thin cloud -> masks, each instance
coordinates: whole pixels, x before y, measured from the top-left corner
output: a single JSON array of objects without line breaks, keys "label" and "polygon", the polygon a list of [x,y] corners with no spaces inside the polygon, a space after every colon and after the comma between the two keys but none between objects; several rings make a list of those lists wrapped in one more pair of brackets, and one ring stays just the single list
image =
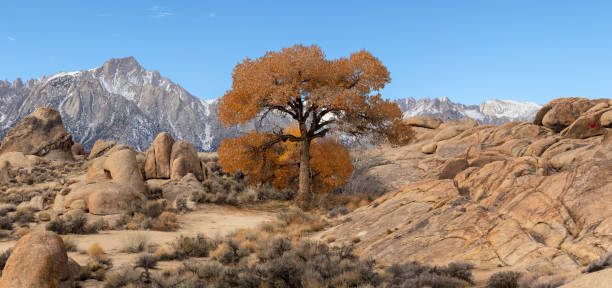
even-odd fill
[{"label": "thin cloud", "polygon": [[149,17],[156,19],[161,19],[174,15],[173,13],[169,11],[166,7],[156,5],[147,9],[148,11],[153,12],[155,12]]},{"label": "thin cloud", "polygon": [[157,13],[153,15],[150,16],[153,18],[160,19],[165,18],[169,16],[172,16],[173,14],[174,13],[166,12],[161,12]]},{"label": "thin cloud", "polygon": [[210,12],[212,13],[209,13],[208,17],[211,18],[212,18],[216,17],[216,13],[214,12]]},{"label": "thin cloud", "polygon": [[7,39],[10,41],[15,41],[16,39],[10,36],[7,36]]},{"label": "thin cloud", "polygon": [[112,33],[111,36],[115,38],[120,37],[120,33]]}]

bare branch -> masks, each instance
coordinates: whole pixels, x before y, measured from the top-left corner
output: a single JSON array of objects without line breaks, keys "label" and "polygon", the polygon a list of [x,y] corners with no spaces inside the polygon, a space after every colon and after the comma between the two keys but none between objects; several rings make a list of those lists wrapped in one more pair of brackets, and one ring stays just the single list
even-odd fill
[{"label": "bare branch", "polygon": [[318,132],[313,134],[311,138],[314,138],[325,137],[325,136],[330,130],[330,128],[325,128],[327,129],[324,129]]}]

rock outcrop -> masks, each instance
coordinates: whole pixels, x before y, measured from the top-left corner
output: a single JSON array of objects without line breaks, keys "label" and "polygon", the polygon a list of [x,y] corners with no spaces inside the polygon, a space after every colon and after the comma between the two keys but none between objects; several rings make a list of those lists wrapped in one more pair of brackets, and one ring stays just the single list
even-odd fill
[{"label": "rock outcrop", "polygon": [[72,137],[64,128],[60,113],[53,109],[46,107],[42,107],[26,117],[14,126],[7,134],[0,145],[0,154],[11,152],[21,152],[26,155],[46,156],[50,154],[54,157],[66,158],[71,159],[72,155],[71,148],[73,144]]},{"label": "rock outcrop", "polygon": [[435,129],[439,127],[443,122],[440,118],[428,116],[415,116],[413,117],[409,117],[404,119],[403,122],[408,125],[416,127],[420,127],[424,128]]},{"label": "rock outcrop", "polygon": [[60,209],[67,209],[73,206],[73,202],[81,200],[87,203],[87,209],[91,214],[104,215],[120,213],[122,206],[131,201],[146,199],[147,189],[145,184],[136,159],[136,153],[130,149],[122,149],[96,159],[89,168],[86,177],[87,182],[73,188],[71,192],[64,197],[56,196],[56,205]]},{"label": "rock outcrop", "polygon": [[[471,124],[443,123],[436,129],[437,133],[423,131],[418,141],[399,148],[379,148],[364,152],[359,164],[366,168],[360,169],[361,177],[371,177],[369,182],[385,183],[384,188],[389,192],[369,205],[358,209],[340,219],[341,223],[319,235],[322,239],[335,238],[337,243],[349,242],[355,237],[361,238],[355,247],[364,254],[391,263],[417,261],[433,264],[446,264],[453,261],[471,261],[479,267],[505,267],[509,269],[535,272],[550,271],[575,271],[612,249],[612,163],[612,130],[601,124],[602,117],[610,108],[610,100],[559,99],[544,106],[533,123],[511,122],[498,126],[475,126]],[[577,127],[597,120],[596,133]],[[434,152],[423,147],[435,143],[437,147]],[[449,134],[438,138],[441,132]]]},{"label": "rock outcrop", "polygon": [[94,159],[103,155],[115,146],[117,144],[113,141],[107,141],[100,139],[98,139],[93,145],[93,146],[88,157],[89,160]]},{"label": "rock outcrop", "polygon": [[[576,138],[581,139],[603,134],[603,129],[610,124],[608,122],[608,112],[612,111],[612,100],[608,99],[599,99],[591,100],[584,98],[560,98],[552,101],[542,107],[535,116],[533,123],[539,125],[552,129],[556,132],[560,132],[562,136],[569,138]],[[605,115],[603,123],[601,123],[601,116]]]},{"label": "rock outcrop", "polygon": [[0,184],[8,183],[10,180],[9,170],[10,168],[10,164],[8,161],[4,160],[0,160]]},{"label": "rock outcrop", "polygon": [[10,256],[7,261],[0,280],[0,287],[41,288],[49,287],[47,288],[75,287],[75,280],[79,275],[80,268],[77,263],[68,257],[64,244],[61,238],[53,232],[45,231],[32,232],[21,238],[14,247]]},{"label": "rock outcrop", "polygon": [[145,170],[145,177],[148,179],[166,179],[170,178],[170,164],[172,149],[175,141],[170,134],[166,132],[159,133],[151,145],[151,147],[146,151]]},{"label": "rock outcrop", "polygon": [[184,141],[178,141],[173,144],[172,149],[170,160],[171,166],[171,173],[170,178],[173,180],[180,180],[189,173],[191,173],[200,181],[204,180],[204,175],[202,167],[197,152],[195,148],[191,143]]}]

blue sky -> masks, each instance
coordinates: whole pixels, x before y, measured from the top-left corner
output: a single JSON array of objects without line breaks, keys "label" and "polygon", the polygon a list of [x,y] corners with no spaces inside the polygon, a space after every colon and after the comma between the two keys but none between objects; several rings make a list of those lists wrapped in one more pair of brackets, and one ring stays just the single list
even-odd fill
[{"label": "blue sky", "polygon": [[99,66],[110,58],[133,56],[147,69],[154,69],[202,99],[221,97],[231,85],[231,72],[236,63],[247,57],[255,58],[270,50],[276,50],[298,43],[320,45],[331,59],[347,55],[364,48],[376,55],[391,72],[392,82],[383,91],[384,96],[390,98],[415,97],[448,97],[454,101],[472,104],[495,98],[544,103],[554,98],[572,96],[593,98],[612,97],[612,1],[386,1],[21,1],[1,0],[0,5],[0,79],[30,79],[59,72],[86,69]]}]

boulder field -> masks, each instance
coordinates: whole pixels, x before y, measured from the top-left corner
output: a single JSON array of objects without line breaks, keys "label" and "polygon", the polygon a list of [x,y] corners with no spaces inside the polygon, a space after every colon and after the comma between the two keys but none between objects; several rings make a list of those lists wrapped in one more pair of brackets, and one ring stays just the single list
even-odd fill
[{"label": "boulder field", "polygon": [[574,271],[612,250],[612,127],[608,117],[612,112],[612,99],[597,99],[566,98],[554,100],[543,107],[532,122],[511,122],[496,126],[477,126],[469,121],[448,121],[434,128],[439,120],[407,119],[417,133],[413,143],[399,148],[383,147],[361,152],[357,177],[366,177],[389,193],[343,217],[340,224],[320,233],[318,237],[343,242],[353,241],[362,254],[389,263],[400,263],[414,260],[434,264],[446,264],[453,261],[470,261],[478,267],[502,267],[540,273]]},{"label": "boulder field", "polygon": [[[54,198],[52,215],[59,215],[67,213],[71,210],[81,210],[98,215],[108,215],[120,213],[126,203],[136,200],[145,200],[154,188],[174,201],[178,198],[187,198],[193,190],[202,190],[202,181],[206,179],[206,163],[202,163],[193,144],[183,141],[175,141],[169,133],[160,133],[145,153],[138,151],[127,145],[101,139],[97,140],[89,153],[85,153],[82,145],[72,142],[72,138],[63,127],[60,112],[44,106],[26,117],[12,128],[0,145],[0,185],[11,180],[10,171],[16,171],[20,169],[31,171],[44,161],[70,161],[74,159],[85,160],[86,172],[83,178],[71,184]],[[37,210],[43,210],[48,207],[37,205]]]}]

